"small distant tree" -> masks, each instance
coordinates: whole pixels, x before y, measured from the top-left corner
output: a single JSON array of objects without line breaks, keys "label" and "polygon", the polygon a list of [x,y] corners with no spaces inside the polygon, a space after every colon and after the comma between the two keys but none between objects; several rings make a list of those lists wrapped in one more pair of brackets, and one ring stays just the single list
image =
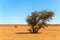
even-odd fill
[{"label": "small distant tree", "polygon": [[31,13],[31,15],[28,15],[27,19],[26,20],[29,26],[30,26],[32,27],[28,30],[32,33],[38,33],[39,29],[44,28],[47,26],[47,20],[49,22],[52,18],[54,14],[54,12],[50,11],[44,11],[46,10],[39,12],[36,11]]},{"label": "small distant tree", "polygon": [[15,27],[16,28],[17,28],[16,24]]}]

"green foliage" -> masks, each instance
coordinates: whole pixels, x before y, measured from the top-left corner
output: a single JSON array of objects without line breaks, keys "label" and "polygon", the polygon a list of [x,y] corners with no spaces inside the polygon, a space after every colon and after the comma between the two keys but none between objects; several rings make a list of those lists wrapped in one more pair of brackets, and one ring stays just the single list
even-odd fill
[{"label": "green foliage", "polygon": [[32,14],[28,16],[26,20],[29,26],[30,24],[31,28],[31,29],[28,30],[33,33],[37,33],[39,29],[44,28],[46,25],[47,27],[47,20],[49,22],[52,18],[54,14],[52,11],[44,11],[46,10],[39,12],[36,11],[31,13]]}]

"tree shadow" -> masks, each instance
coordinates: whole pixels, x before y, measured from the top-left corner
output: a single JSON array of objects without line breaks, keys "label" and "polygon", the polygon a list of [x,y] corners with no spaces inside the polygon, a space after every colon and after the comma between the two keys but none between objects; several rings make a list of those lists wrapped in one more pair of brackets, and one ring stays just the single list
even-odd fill
[{"label": "tree shadow", "polygon": [[33,33],[27,32],[17,32],[14,34],[43,34],[41,32],[37,33]]}]

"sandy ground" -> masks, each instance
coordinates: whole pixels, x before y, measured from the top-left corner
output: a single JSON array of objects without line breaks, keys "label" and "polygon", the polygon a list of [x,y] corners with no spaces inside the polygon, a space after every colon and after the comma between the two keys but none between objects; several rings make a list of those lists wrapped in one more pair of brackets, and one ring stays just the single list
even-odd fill
[{"label": "sandy ground", "polygon": [[[26,26],[18,26],[16,29],[15,26],[0,26],[0,40],[60,40],[60,26],[50,26],[45,28],[47,29],[41,29],[38,34],[34,34],[26,33],[24,33],[29,31],[27,29],[30,27]],[[21,32],[24,32],[22,35]],[[20,34],[15,34],[18,33]]]}]

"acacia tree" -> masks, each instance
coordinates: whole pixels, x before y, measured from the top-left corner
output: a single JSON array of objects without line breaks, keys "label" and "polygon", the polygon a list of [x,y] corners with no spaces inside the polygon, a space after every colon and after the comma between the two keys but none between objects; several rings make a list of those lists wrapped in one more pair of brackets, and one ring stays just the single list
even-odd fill
[{"label": "acacia tree", "polygon": [[32,27],[28,30],[32,33],[38,33],[39,29],[44,28],[47,26],[47,22],[49,22],[52,18],[54,14],[52,11],[44,11],[46,10],[38,12],[36,11],[31,13],[31,15],[28,15],[27,19],[26,20],[29,26],[30,26]]}]

